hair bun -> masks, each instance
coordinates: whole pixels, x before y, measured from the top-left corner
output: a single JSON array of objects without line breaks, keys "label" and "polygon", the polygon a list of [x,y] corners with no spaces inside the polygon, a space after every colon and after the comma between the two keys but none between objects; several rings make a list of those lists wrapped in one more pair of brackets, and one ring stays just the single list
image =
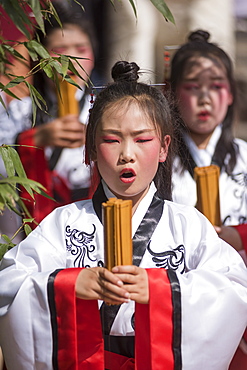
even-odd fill
[{"label": "hair bun", "polygon": [[188,40],[191,42],[208,42],[210,36],[209,32],[202,30],[196,30],[198,31],[191,32],[188,37]]},{"label": "hair bun", "polygon": [[119,61],[117,62],[116,62],[112,69],[112,77],[114,81],[115,82],[119,81],[123,81],[136,82],[137,81],[139,77],[138,72],[140,68],[139,67],[135,62]]}]

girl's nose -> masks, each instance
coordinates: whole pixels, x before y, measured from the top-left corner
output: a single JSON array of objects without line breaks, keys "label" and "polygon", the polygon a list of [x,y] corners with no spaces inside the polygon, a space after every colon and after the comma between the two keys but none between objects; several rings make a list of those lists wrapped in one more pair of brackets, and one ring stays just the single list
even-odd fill
[{"label": "girl's nose", "polygon": [[130,144],[127,144],[123,146],[119,156],[119,159],[120,163],[127,163],[134,162],[134,153],[132,148]]},{"label": "girl's nose", "polygon": [[200,91],[199,96],[199,100],[200,104],[204,104],[210,102],[210,95],[208,89],[205,88],[204,90],[203,87]]}]

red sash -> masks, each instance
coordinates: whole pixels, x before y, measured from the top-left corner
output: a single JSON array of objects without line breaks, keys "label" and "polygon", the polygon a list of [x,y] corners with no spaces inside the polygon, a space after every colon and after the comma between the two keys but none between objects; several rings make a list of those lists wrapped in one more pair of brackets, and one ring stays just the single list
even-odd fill
[{"label": "red sash", "polygon": [[54,285],[54,294],[56,310],[57,323],[58,345],[57,359],[58,361],[58,369],[67,370],[102,370],[105,368],[111,370],[128,370],[132,369],[141,370],[174,370],[173,340],[173,305],[170,281],[166,270],[162,269],[147,269],[149,280],[150,300],[149,304],[136,304],[135,317],[136,338],[135,351],[135,360],[109,352],[103,354],[104,349],[99,310],[97,301],[88,301],[75,298],[74,289],[77,276],[81,269],[72,268],[63,270],[56,275]]}]

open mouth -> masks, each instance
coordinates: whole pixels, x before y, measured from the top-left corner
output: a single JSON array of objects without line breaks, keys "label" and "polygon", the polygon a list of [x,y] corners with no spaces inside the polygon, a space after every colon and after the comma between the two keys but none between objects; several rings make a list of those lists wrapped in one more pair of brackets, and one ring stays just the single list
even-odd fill
[{"label": "open mouth", "polygon": [[135,171],[131,169],[125,169],[121,171],[120,175],[120,179],[124,182],[130,182],[134,180],[136,176]]},{"label": "open mouth", "polygon": [[126,172],[122,174],[121,177],[126,178],[130,178],[134,176],[135,175],[131,172]]}]

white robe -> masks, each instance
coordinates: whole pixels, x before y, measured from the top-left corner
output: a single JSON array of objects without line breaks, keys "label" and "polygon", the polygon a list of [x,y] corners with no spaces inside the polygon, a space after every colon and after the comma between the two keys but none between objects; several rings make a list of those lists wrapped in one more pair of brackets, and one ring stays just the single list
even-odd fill
[{"label": "white robe", "polygon": [[[234,139],[234,141],[239,147],[239,153],[237,156],[237,162],[234,168],[232,175],[228,175],[223,167],[221,172],[219,182],[221,219],[223,224],[227,226],[232,225],[237,225],[243,223],[247,223],[247,143],[240,139]],[[172,197],[175,202],[188,205],[195,206],[197,200],[196,183],[187,170],[182,173],[180,159],[176,156],[174,163],[172,183],[173,187]],[[197,166],[209,166],[221,131],[220,127],[217,127],[214,132],[206,149],[202,150],[198,149],[192,140],[187,135],[185,138],[190,149],[190,152]]]},{"label": "white robe", "polygon": [[[181,346],[183,370],[211,369],[216,370],[226,370],[242,336],[247,323],[247,271],[240,256],[227,244],[218,237],[210,223],[195,208],[165,201],[162,216],[152,236],[149,248],[144,253],[140,266],[146,268],[165,267],[165,263],[173,262],[172,267],[178,278],[181,291],[182,323],[182,337]],[[8,370],[52,369],[52,337],[47,290],[48,276],[57,269],[100,265],[103,261],[103,227],[96,214],[90,199],[55,209],[25,240],[6,254],[0,265],[0,345],[3,350]],[[134,302],[122,305],[112,326],[111,334],[120,335],[134,335],[131,319],[134,308]],[[134,235],[152,200],[155,189],[153,183],[148,193],[141,202],[132,219],[132,231]],[[173,260],[165,259],[166,252],[174,252]],[[154,260],[154,253],[159,253],[158,260]],[[107,197],[112,196],[108,190],[106,192]]]}]

